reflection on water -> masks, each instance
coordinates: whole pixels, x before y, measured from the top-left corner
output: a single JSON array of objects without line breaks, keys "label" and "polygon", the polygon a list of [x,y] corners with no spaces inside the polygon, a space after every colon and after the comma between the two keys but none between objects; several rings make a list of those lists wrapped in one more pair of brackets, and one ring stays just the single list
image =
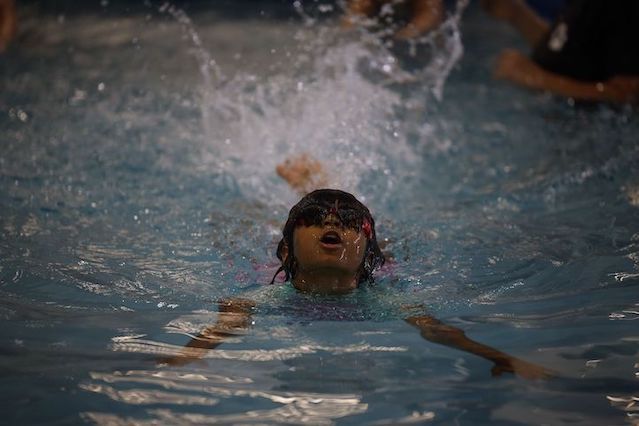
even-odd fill
[{"label": "reflection on water", "polygon": [[[404,347],[372,346],[368,344],[354,344],[352,345],[334,347],[313,345],[305,345],[297,347],[268,350],[261,349],[255,350],[234,350],[212,349],[198,355],[199,358],[208,359],[226,359],[255,362],[263,362],[277,360],[286,360],[296,358],[308,354],[312,354],[320,352],[325,352],[336,355],[350,353],[379,352],[404,352],[408,350]],[[159,342],[142,339],[138,337],[117,337],[111,346],[111,350],[166,356],[180,356],[183,347]],[[227,338],[224,343],[236,343],[237,339]]]},{"label": "reflection on water", "polygon": [[[182,412],[177,413],[166,409],[150,409],[146,411],[148,419],[144,420],[103,413],[84,413],[85,417],[99,424],[154,424],[158,422],[175,424],[210,423],[236,424],[240,423],[277,424],[334,424],[331,420],[365,412],[368,405],[361,402],[361,395],[347,394],[302,393],[278,392],[241,388],[245,384],[254,382],[249,378],[236,378],[195,374],[184,374],[160,371],[129,371],[124,373],[117,372],[110,374],[91,373],[91,377],[96,383],[80,384],[81,389],[103,394],[115,401],[138,405],[172,404],[187,405],[210,406],[220,403],[221,399],[236,397],[257,399],[256,405],[260,404],[259,399],[270,401],[278,406],[268,410],[248,410],[240,414],[223,414],[217,415]],[[158,386],[166,391],[150,391],[146,389],[135,389],[124,391],[119,391],[108,385],[98,383],[125,383],[132,386]]]},{"label": "reflection on water", "polygon": [[[622,397],[610,396],[606,396],[611,405],[620,409],[626,412],[628,419],[630,424],[636,426],[639,422],[639,396],[630,396]],[[638,364],[635,366],[639,368]]]}]

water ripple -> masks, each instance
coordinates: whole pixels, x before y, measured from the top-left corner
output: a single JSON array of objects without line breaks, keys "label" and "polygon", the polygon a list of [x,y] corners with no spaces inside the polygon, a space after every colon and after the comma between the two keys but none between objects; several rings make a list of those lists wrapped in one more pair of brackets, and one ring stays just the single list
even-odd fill
[{"label": "water ripple", "polygon": [[[363,343],[340,346],[302,345],[296,347],[267,350],[262,349],[250,350],[226,350],[217,348],[213,350],[207,350],[203,352],[202,358],[209,359],[224,359],[255,362],[264,362],[276,360],[287,360],[299,357],[307,354],[311,354],[323,351],[335,354],[376,352],[406,352],[408,348],[401,346],[378,346]],[[167,356],[179,356],[184,347],[161,342],[136,338],[119,338],[110,345],[111,350],[118,352],[128,352]],[[229,338],[224,341],[230,343],[241,341],[237,338]]]},{"label": "water ripple", "polygon": [[[150,390],[137,388],[124,391],[96,383],[85,383],[80,386],[82,390],[103,394],[118,402],[134,405],[143,405],[172,403],[182,405],[202,405],[209,406],[219,404],[221,398],[242,397],[268,400],[281,406],[268,410],[251,410],[236,414],[206,415],[197,413],[179,412],[168,409],[149,409],[144,417],[152,416],[153,420],[142,420],[110,414],[94,412],[83,413],[84,417],[98,424],[138,424],[142,425],[162,423],[179,424],[222,423],[227,424],[248,423],[271,424],[332,424],[335,419],[365,412],[368,408],[367,404],[361,402],[361,396],[356,394],[343,394],[292,392],[280,392],[242,388],[252,380],[239,378],[225,378],[221,376],[211,376],[168,373],[141,370],[137,371],[106,373],[90,373],[93,380],[113,384],[122,383],[128,385],[161,386],[165,391]],[[235,387],[208,385],[209,380],[216,382],[224,382]],[[192,395],[195,391],[200,395]]]}]

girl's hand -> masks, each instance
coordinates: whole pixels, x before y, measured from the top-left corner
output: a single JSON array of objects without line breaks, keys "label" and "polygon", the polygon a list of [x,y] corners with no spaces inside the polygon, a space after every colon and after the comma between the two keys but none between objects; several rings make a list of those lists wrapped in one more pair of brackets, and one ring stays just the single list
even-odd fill
[{"label": "girl's hand", "polygon": [[276,171],[278,175],[288,182],[291,187],[303,195],[315,189],[326,186],[326,175],[320,162],[305,154],[294,157],[290,157],[276,167]]},{"label": "girl's hand", "polygon": [[525,379],[532,380],[548,379],[555,375],[553,372],[538,365],[512,357],[496,360],[491,372],[493,376],[499,376],[505,372],[512,373]]}]

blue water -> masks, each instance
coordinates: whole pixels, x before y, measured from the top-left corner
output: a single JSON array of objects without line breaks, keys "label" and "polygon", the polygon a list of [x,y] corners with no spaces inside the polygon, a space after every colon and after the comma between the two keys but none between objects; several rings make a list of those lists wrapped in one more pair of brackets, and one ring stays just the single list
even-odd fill
[{"label": "blue water", "polygon": [[[0,285],[2,422],[9,424],[75,423],[120,424],[302,424],[636,424],[639,298],[639,127],[635,108],[583,105],[519,89],[491,79],[491,65],[502,47],[526,47],[511,29],[484,16],[474,3],[465,10],[459,34],[454,21],[432,46],[418,46],[421,57],[410,57],[410,46],[387,47],[367,33],[344,34],[336,28],[334,12],[305,9],[301,16],[284,4],[260,14],[260,5],[171,9],[155,3],[125,4],[102,2],[75,12],[71,6],[31,3],[21,9],[21,32],[11,51],[0,58]],[[324,162],[332,185],[357,193],[372,210],[392,261],[379,275],[375,286],[338,300],[301,295],[266,286],[277,266],[274,253],[286,213],[298,197],[273,172],[278,161],[304,151]],[[401,320],[401,305],[417,305],[476,340],[558,372],[558,376],[540,383],[511,376],[491,378],[489,361],[423,340],[415,329]],[[219,297],[255,296],[260,305],[245,335],[225,342],[202,360],[182,366],[159,366],[157,359],[177,353],[193,334],[216,321]]]}]

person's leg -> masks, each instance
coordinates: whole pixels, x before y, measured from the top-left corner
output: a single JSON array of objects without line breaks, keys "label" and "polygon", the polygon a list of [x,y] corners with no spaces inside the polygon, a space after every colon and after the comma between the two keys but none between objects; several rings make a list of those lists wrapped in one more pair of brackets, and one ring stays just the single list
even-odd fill
[{"label": "person's leg", "polygon": [[549,23],[535,12],[532,8],[528,6],[524,0],[481,0],[482,7],[495,18],[509,22],[512,25],[521,33],[531,46],[535,46],[550,29]]}]

